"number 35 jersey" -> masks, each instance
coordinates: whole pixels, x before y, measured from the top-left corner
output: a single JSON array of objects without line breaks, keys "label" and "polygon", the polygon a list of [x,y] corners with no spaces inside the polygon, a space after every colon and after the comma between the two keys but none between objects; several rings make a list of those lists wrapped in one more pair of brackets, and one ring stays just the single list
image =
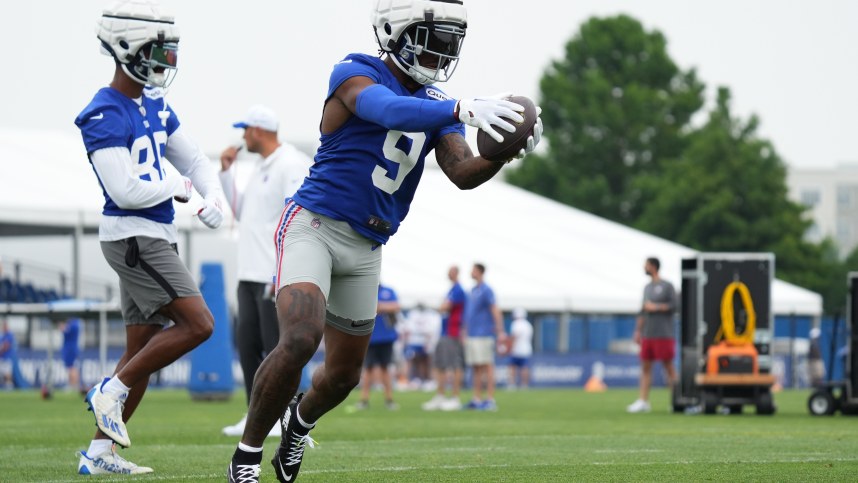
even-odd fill
[{"label": "number 35 jersey", "polygon": [[[81,132],[88,155],[102,148],[123,147],[129,150],[135,174],[142,180],[153,182],[162,182],[168,174],[165,168],[164,154],[168,137],[181,126],[176,115],[166,103],[159,89],[144,89],[144,95],[138,100],[131,99],[114,89],[107,87],[99,90],[91,101],[75,120]],[[107,216],[136,216],[168,225],[173,222],[174,210],[171,198],[152,206],[141,209],[122,209],[117,206],[102,186],[105,202],[102,213]]]},{"label": "number 35 jersey", "polygon": [[[384,244],[395,233],[407,213],[423,171],[425,157],[445,134],[457,132],[464,136],[464,124],[453,122],[448,126],[435,131],[411,133],[391,130],[354,115],[336,131],[320,136],[321,143],[309,175],[293,198],[296,203],[310,210],[332,218],[348,222],[353,229],[368,238]],[[351,54],[335,65],[330,78],[328,100],[340,85],[351,77],[363,76],[385,86],[398,95],[431,100],[449,100],[443,92],[432,86],[424,86],[411,94],[394,76],[380,58],[362,54]]]}]

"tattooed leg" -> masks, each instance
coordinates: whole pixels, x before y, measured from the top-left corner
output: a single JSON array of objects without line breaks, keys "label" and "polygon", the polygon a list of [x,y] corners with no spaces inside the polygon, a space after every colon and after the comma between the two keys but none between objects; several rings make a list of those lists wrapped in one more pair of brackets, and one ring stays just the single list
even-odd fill
[{"label": "tattooed leg", "polygon": [[255,447],[261,447],[266,436],[275,423],[283,414],[288,404],[296,392],[300,381],[302,369],[314,354],[320,343],[325,328],[325,299],[318,286],[308,283],[297,283],[284,287],[278,292],[277,307],[280,332],[280,339],[275,349],[264,359],[255,376],[248,413],[247,423],[242,440],[244,444]]},{"label": "tattooed leg", "polygon": [[300,415],[310,424],[345,400],[360,381],[362,367],[371,335],[359,336],[347,334],[329,325],[325,327],[325,363],[316,369],[313,375],[311,388],[304,397],[300,404]]}]

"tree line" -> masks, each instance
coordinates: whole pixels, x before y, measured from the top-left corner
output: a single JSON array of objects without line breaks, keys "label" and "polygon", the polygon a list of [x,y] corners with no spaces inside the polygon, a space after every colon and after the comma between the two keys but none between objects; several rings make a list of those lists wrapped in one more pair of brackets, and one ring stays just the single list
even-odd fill
[{"label": "tree line", "polygon": [[[755,114],[744,120],[731,112],[731,89],[719,85],[714,107],[704,113],[705,85],[693,68],[682,70],[668,55],[666,38],[657,30],[647,31],[638,20],[625,15],[587,20],[565,46],[565,55],[550,64],[540,81],[541,107],[548,147],[544,154],[531,156],[517,168],[507,171],[506,180],[512,184],[594,214],[702,251],[733,252],[773,252],[776,257],[776,277],[822,294],[827,315],[844,312],[847,271],[858,268],[858,249],[841,261],[835,243],[830,238],[816,244],[803,237],[811,223],[805,207],[788,199],[786,181],[787,167],[773,144],[758,134],[760,120]],[[695,127],[691,119],[703,115],[706,120]]]}]

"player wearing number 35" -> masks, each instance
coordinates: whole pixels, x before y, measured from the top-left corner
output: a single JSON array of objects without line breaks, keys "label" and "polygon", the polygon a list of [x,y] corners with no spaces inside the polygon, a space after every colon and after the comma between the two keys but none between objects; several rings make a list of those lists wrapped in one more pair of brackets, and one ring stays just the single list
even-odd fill
[{"label": "player wearing number 35", "polygon": [[[95,29],[103,52],[114,59],[113,77],[108,87],[101,88],[75,120],[105,200],[99,230],[102,253],[119,278],[121,310],[126,326],[126,349],[112,375],[89,390],[86,400],[99,428],[88,449],[80,454],[79,474],[117,473],[122,474],[149,473],[152,469],[135,465],[117,455],[111,441],[127,448],[132,443],[125,426],[143,397],[151,374],[177,360],[209,337],[213,329],[213,318],[201,296],[196,283],[177,252],[177,230],[173,222],[174,215],[173,200],[189,202],[193,185],[205,197],[201,204],[193,207],[202,223],[214,229],[222,223],[221,199],[223,195],[217,175],[209,160],[185,134],[177,116],[164,99],[165,90],[176,72],[179,32],[172,15],[151,0],[125,0],[107,6]],[[166,169],[168,161],[180,174]],[[99,189],[94,181],[88,189]],[[174,324],[164,329],[171,320]]]},{"label": "player wearing number 35", "polygon": [[[321,142],[308,178],[286,206],[275,239],[278,251],[276,278],[280,341],[256,373],[246,428],[228,471],[231,481],[257,481],[263,441],[273,423],[283,415],[282,441],[272,461],[279,480],[293,482],[300,466],[305,445],[314,443],[308,434],[320,417],[341,403],[357,384],[375,319],[382,248],[406,216],[424,168],[425,157],[432,149],[443,172],[460,189],[473,189],[494,176],[503,165],[473,155],[464,137],[464,123],[484,130],[501,140],[504,132],[515,132],[512,122],[522,122],[522,106],[494,97],[454,100],[433,84],[449,80],[457,64],[467,26],[466,11],[461,1],[378,0],[371,15],[382,57],[353,53],[333,64],[320,124]],[[325,364],[315,371],[309,392],[294,399],[302,368],[316,350],[323,335],[326,342]],[[532,150],[541,134],[537,128],[527,147]]]}]

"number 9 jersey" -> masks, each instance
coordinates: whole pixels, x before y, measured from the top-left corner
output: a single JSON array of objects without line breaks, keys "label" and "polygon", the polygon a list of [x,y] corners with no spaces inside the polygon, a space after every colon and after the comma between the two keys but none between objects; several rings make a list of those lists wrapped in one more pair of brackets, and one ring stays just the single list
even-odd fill
[{"label": "number 9 jersey", "polygon": [[[363,236],[383,244],[396,232],[401,222],[406,216],[424,168],[425,157],[445,134],[456,133],[464,136],[464,125],[452,120],[449,126],[430,132],[404,132],[392,130],[354,115],[333,133],[321,135],[321,143],[309,175],[293,198],[296,203],[314,212],[349,223],[352,228]],[[362,54],[351,54],[335,65],[329,82],[328,100],[344,81],[356,76],[364,76],[400,95],[421,99],[442,101],[451,99],[434,86],[423,86],[414,93],[409,92],[394,76],[380,58]]]}]

